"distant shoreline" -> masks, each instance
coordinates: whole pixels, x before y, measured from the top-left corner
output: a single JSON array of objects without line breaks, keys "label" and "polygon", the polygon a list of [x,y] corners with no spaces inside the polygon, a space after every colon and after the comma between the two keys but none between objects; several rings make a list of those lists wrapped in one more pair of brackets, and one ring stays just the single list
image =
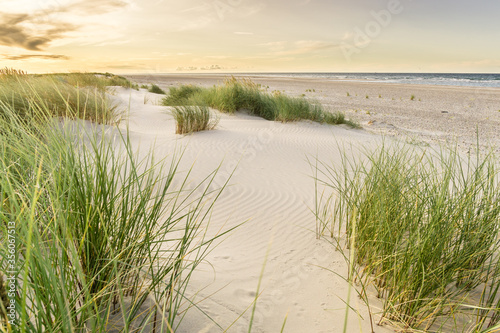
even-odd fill
[{"label": "distant shoreline", "polygon": [[[235,72],[233,73],[159,73],[150,75],[165,76],[197,76],[201,77],[222,76],[248,77],[255,78],[273,78],[320,79],[332,81],[345,81],[387,83],[422,85],[453,86],[475,87],[496,88],[500,88],[500,73],[350,73],[334,72],[330,73],[314,72],[299,72],[295,73],[291,72],[267,72],[244,73]],[[138,75],[149,75],[145,73],[143,74],[126,74],[131,76]]]}]

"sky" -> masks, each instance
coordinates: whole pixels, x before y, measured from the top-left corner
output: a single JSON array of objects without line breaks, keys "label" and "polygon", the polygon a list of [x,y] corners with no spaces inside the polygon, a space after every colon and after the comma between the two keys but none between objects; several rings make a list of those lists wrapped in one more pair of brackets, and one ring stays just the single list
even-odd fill
[{"label": "sky", "polygon": [[26,70],[30,73],[82,71],[124,73],[159,73],[274,72],[483,72],[500,73],[500,1],[495,0],[210,0],[0,0],[0,66]]}]

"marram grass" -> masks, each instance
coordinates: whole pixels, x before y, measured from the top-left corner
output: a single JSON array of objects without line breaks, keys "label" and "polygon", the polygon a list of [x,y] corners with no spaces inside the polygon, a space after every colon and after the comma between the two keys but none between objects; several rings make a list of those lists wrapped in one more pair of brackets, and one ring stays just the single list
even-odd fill
[{"label": "marram grass", "polygon": [[175,106],[172,114],[176,122],[176,134],[187,134],[195,132],[214,129],[217,125],[219,119],[214,117],[207,106]]},{"label": "marram grass", "polygon": [[206,88],[190,85],[185,85],[177,87],[171,87],[168,95],[163,100],[163,104],[167,106],[201,106],[206,105],[225,113],[233,113],[242,109],[249,111],[250,113],[268,120],[272,120],[284,122],[303,120],[309,120],[321,123],[334,124],[347,124],[353,127],[358,127],[358,125],[346,119],[341,112],[331,113],[325,110],[319,103],[315,103],[303,98],[286,96],[279,91],[269,94],[261,89],[259,85],[247,79],[238,80],[233,77],[224,81],[224,84]]},{"label": "marram grass", "polygon": [[88,120],[99,123],[110,124],[120,121],[120,114],[107,97],[105,88],[108,81],[99,78],[92,74],[77,73],[54,75],[28,75],[21,72],[4,70],[4,74],[0,74],[0,101],[11,106],[23,118],[30,118],[29,113],[40,108],[47,111],[54,117],[76,118]]},{"label": "marram grass", "polygon": [[149,92],[159,94],[166,94],[164,90],[159,87],[159,86],[155,84],[151,84],[151,87],[149,88],[148,89]]},{"label": "marram grass", "polygon": [[2,331],[35,332],[167,332],[175,331],[191,304],[185,292],[193,272],[209,251],[213,242],[221,233],[208,240],[204,232],[212,207],[223,189],[212,190],[217,169],[194,186],[186,176],[178,176],[179,155],[170,162],[155,162],[151,153],[144,159],[138,159],[133,152],[128,135],[110,127],[94,124],[90,130],[77,118],[84,113],[75,113],[70,104],[67,111],[75,120],[54,118],[53,105],[21,94],[29,103],[21,105],[25,108],[22,113],[15,103],[0,101],[0,252],[0,268],[5,269],[8,257],[6,238],[8,222],[15,221],[17,280],[18,291],[15,298],[17,318],[15,329],[2,327]]},{"label": "marram grass", "polygon": [[[318,224],[317,231],[334,237],[333,242],[338,249],[354,252],[356,256],[343,255],[356,269],[356,280],[362,283],[364,292],[371,287],[382,300],[381,322],[391,322],[410,331],[469,332],[494,331],[500,329],[500,240],[498,236],[500,228],[500,188],[498,162],[492,154],[463,158],[455,151],[431,152],[408,146],[384,146],[375,151],[367,153],[362,160],[344,153],[341,168],[318,162],[316,170],[318,185],[332,189],[332,195],[318,195],[316,213]],[[340,240],[345,232],[345,242]],[[344,246],[351,244],[350,249]]]}]

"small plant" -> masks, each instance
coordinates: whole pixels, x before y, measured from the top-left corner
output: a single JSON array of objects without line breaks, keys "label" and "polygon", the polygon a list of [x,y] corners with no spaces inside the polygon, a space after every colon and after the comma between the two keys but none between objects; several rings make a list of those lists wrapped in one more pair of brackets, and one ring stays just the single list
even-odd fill
[{"label": "small plant", "polygon": [[148,90],[149,92],[159,94],[166,94],[165,91],[155,84],[152,84],[150,88]]},{"label": "small plant", "polygon": [[350,97],[350,93],[348,91],[346,94],[347,97]]},{"label": "small plant", "polygon": [[172,114],[176,122],[176,134],[187,134],[195,132],[214,129],[217,126],[219,119],[213,117],[208,107],[206,106],[175,106]]},{"label": "small plant", "polygon": [[380,95],[379,93],[378,98],[382,98],[381,93]]},{"label": "small plant", "polygon": [[410,100],[413,101],[415,100],[415,96],[413,95],[411,95]]},{"label": "small plant", "polygon": [[367,95],[364,97],[367,99],[369,99],[369,96]]},{"label": "small plant", "polygon": [[306,97],[306,95],[305,94],[301,94],[301,97]]},{"label": "small plant", "polygon": [[145,84],[141,84],[140,88],[143,89],[147,89],[148,91],[149,87],[149,86]]}]

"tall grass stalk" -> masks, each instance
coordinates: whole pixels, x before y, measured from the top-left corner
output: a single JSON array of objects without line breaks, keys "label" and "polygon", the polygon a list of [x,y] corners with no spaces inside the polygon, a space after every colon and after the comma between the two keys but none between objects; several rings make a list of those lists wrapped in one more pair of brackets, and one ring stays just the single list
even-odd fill
[{"label": "tall grass stalk", "polygon": [[[218,168],[196,185],[190,184],[189,173],[185,176],[178,176],[180,156],[174,156],[171,163],[156,162],[150,153],[146,159],[137,159],[128,135],[112,128],[94,124],[90,130],[79,120],[72,121],[54,118],[51,106],[35,99],[26,104],[25,112],[20,112],[15,103],[0,102],[0,267],[4,271],[9,263],[7,240],[9,222],[15,222],[17,283],[18,291],[15,298],[19,332],[106,332],[112,330],[124,331],[167,332],[175,331],[189,305],[186,294],[186,288],[195,269],[205,257],[214,241],[222,234],[207,238],[204,231],[213,207],[225,185],[220,190],[211,190]],[[76,111],[68,106],[68,113],[72,114]]]},{"label": "tall grass stalk", "polygon": [[355,245],[349,249],[356,255],[349,262],[354,263],[363,286],[373,285],[378,297],[383,299],[382,321],[396,322],[403,327],[421,330],[444,331],[479,331],[498,326],[500,317],[500,263],[499,259],[500,241],[498,235],[500,224],[500,188],[497,159],[491,155],[463,158],[454,150],[431,152],[408,146],[384,146],[373,152],[367,152],[363,159],[352,158],[344,151],[341,169],[320,162],[318,174],[322,185],[332,190],[332,198],[322,210],[326,210],[336,217],[334,225],[325,225],[323,218],[316,218],[321,225],[316,230],[338,229],[337,233],[346,235],[345,245],[350,244],[355,235]]}]

